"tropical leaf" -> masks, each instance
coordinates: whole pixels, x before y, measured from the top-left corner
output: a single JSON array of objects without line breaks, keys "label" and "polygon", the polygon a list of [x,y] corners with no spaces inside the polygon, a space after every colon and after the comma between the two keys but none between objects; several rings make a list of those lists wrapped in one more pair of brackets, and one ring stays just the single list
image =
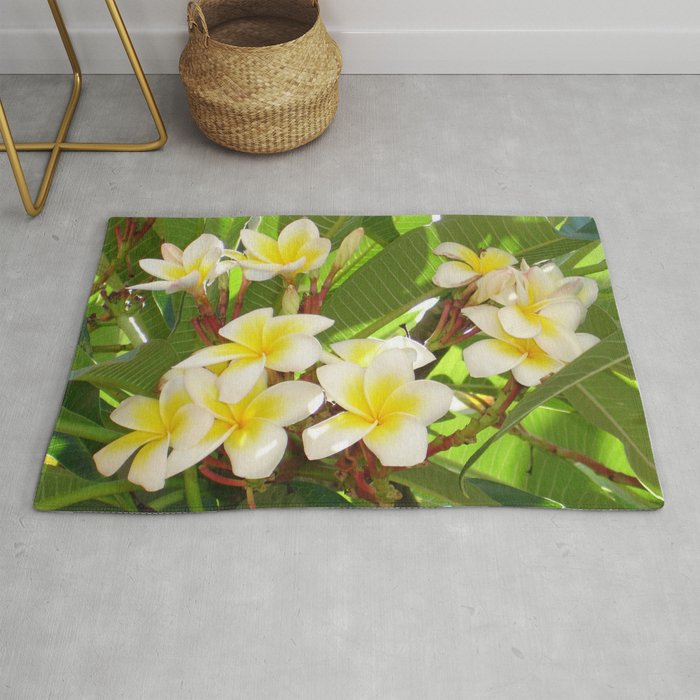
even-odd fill
[{"label": "tropical leaf", "polygon": [[466,479],[466,486],[476,487],[486,494],[494,501],[501,505],[515,507],[563,508],[563,505],[551,499],[541,497],[515,488],[507,484],[489,480],[472,477]]},{"label": "tropical leaf", "polygon": [[55,432],[86,439],[101,443],[111,442],[121,436],[121,433],[115,431],[98,424],[83,416],[62,407],[56,425]]},{"label": "tropical leaf", "polygon": [[[529,391],[507,416],[501,428],[497,431],[470,456],[462,472],[462,479],[466,478],[469,470],[493,443],[509,432],[511,428],[521,421],[538,407],[553,398],[563,394],[578,385],[586,386],[601,374],[615,368],[620,363],[628,359],[629,354],[621,331],[617,331],[577,359],[541,385]],[[660,490],[652,464],[652,475],[646,470],[636,475],[654,495],[660,497]],[[626,421],[617,416],[617,410],[614,414],[618,422],[623,420],[622,425],[627,425]],[[599,426],[606,430],[609,424],[605,423]],[[631,439],[630,435],[626,433],[626,440]],[[622,439],[622,433],[615,436]]]},{"label": "tropical leaf", "polygon": [[113,360],[72,372],[70,380],[87,382],[101,388],[113,388],[120,389],[136,394],[151,395],[161,377],[178,362],[178,355],[168,341],[160,340],[153,340],[124,355]]},{"label": "tropical leaf", "polygon": [[161,242],[169,242],[183,249],[204,232],[208,220],[204,218],[158,218],[154,224],[153,230],[161,240]]},{"label": "tropical leaf", "polygon": [[92,454],[87,448],[81,439],[74,436],[55,432],[51,437],[46,454],[53,458],[59,464],[76,475],[86,479],[96,479],[100,477],[96,469]]},{"label": "tropical leaf", "polygon": [[475,485],[473,489],[468,489],[464,493],[460,486],[459,474],[435,463],[419,467],[395,472],[391,474],[391,481],[409,487],[422,505],[446,506],[451,505],[498,505],[498,503],[489,497]]},{"label": "tropical leaf", "polygon": [[661,498],[662,494],[656,470],[642,403],[637,389],[610,371],[593,375],[577,383],[565,391],[563,395],[567,398],[578,412],[593,424],[601,427],[616,437],[624,444],[631,467],[635,474],[655,497]]}]

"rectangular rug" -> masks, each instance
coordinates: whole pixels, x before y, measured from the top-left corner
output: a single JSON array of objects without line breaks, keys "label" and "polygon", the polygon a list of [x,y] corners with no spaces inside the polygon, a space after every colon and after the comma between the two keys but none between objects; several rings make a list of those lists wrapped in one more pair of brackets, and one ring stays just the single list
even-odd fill
[{"label": "rectangular rug", "polygon": [[507,506],[556,508],[654,510],[664,505],[637,384],[621,327],[604,253],[594,221],[588,217],[417,216],[260,216],[207,219],[110,219],[56,428],[50,440],[35,499],[36,509],[163,513],[282,507],[386,507]]}]

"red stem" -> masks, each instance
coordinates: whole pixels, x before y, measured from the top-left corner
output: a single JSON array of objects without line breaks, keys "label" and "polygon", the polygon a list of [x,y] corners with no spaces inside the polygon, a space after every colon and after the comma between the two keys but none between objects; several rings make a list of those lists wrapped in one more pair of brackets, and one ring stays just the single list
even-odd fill
[{"label": "red stem", "polygon": [[213,345],[210,339],[204,331],[201,326],[200,320],[197,318],[192,318],[191,322],[198,336],[203,343],[208,346]]},{"label": "red stem", "polygon": [[232,319],[238,318],[242,310],[243,305],[246,293],[251,283],[247,278],[243,277],[236,297],[234,306],[233,310]]},{"label": "red stem", "polygon": [[218,474],[205,465],[203,465],[198,468],[201,475],[214,482],[222,485],[243,488],[247,487],[245,480],[232,479]]}]

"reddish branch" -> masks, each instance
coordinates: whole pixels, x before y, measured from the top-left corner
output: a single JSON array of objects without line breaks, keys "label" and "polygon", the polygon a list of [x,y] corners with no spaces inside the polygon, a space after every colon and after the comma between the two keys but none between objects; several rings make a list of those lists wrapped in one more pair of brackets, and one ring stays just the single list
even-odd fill
[{"label": "reddish branch", "polygon": [[532,445],[542,450],[568,460],[582,464],[588,467],[597,474],[615,483],[619,483],[637,488],[644,489],[643,485],[636,477],[615,471],[587,455],[558,445],[538,436],[531,434],[519,424],[510,431]]}]

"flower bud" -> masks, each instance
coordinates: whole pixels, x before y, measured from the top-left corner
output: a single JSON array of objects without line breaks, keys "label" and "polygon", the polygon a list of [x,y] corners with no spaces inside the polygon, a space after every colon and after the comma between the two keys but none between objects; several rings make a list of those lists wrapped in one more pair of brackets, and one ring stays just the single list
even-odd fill
[{"label": "flower bud", "polygon": [[344,238],[339,248],[334,261],[333,267],[337,270],[343,268],[357,251],[364,236],[364,228],[357,228]]},{"label": "flower bud", "polygon": [[284,292],[282,300],[281,310],[283,314],[288,315],[297,314],[299,310],[301,299],[300,295],[296,287],[292,285],[289,285]]}]

